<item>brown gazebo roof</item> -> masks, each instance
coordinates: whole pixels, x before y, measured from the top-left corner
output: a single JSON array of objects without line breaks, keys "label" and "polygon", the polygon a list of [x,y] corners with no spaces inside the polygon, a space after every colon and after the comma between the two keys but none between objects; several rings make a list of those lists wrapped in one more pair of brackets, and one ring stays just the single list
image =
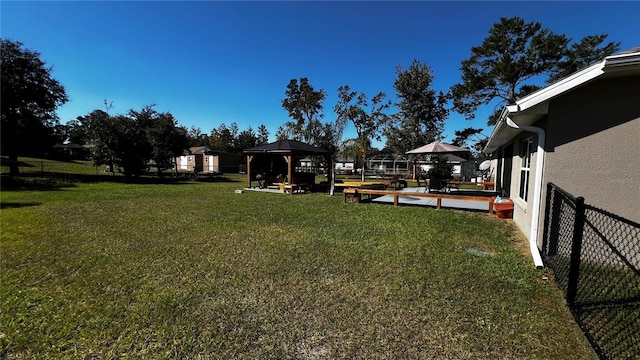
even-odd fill
[{"label": "brown gazebo roof", "polygon": [[308,155],[323,155],[328,153],[326,149],[319,148],[309,144],[294,140],[282,140],[244,150],[244,154],[262,154],[266,153],[283,154]]},{"label": "brown gazebo roof", "polygon": [[282,156],[285,160],[287,164],[287,179],[292,179],[294,163],[294,157],[317,155],[327,158],[329,165],[329,169],[333,168],[332,159],[329,155],[329,151],[309,144],[294,140],[282,140],[243,150],[243,152],[247,157],[248,186],[251,187],[252,176],[251,165],[254,157],[263,155],[272,156]]}]

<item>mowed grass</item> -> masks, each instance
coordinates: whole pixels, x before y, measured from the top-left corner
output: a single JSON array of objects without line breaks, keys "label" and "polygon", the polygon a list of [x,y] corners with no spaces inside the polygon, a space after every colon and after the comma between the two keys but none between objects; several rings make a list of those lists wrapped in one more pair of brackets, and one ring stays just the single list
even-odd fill
[{"label": "mowed grass", "polygon": [[[547,274],[534,269],[511,222],[482,214],[417,207],[368,204],[343,205],[341,197],[323,194],[287,195],[253,192],[233,193],[246,185],[239,176],[237,182],[157,184],[82,183],[47,191],[9,190],[2,191],[1,234],[0,342],[4,358],[100,358],[345,359],[470,359],[487,358],[596,359],[595,355],[568,312],[561,295]],[[491,254],[480,256],[469,248]]]}]

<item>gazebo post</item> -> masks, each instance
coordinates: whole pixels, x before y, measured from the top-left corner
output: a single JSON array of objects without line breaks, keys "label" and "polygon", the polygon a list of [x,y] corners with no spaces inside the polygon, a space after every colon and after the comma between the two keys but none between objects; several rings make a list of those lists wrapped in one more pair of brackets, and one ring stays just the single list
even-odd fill
[{"label": "gazebo post", "polygon": [[248,184],[248,188],[251,188],[251,164],[253,157],[253,155],[247,155],[247,168]]},{"label": "gazebo post", "polygon": [[331,195],[333,195],[334,183],[333,177],[334,169],[333,160],[333,156],[328,154],[328,155],[324,156],[328,163],[328,171],[329,193]]},{"label": "gazebo post", "polygon": [[288,175],[287,180],[290,186],[292,183],[292,174],[293,174],[292,170],[293,156],[291,155],[285,155],[284,158],[287,163],[288,167]]}]

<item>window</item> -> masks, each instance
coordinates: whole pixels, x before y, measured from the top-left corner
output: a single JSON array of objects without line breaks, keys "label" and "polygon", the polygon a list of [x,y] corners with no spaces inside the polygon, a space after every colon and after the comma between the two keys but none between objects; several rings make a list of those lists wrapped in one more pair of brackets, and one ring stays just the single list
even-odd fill
[{"label": "window", "polygon": [[526,202],[528,198],[529,183],[530,175],[531,156],[532,138],[530,137],[523,140],[520,147],[521,164],[520,173],[520,180],[519,197]]}]

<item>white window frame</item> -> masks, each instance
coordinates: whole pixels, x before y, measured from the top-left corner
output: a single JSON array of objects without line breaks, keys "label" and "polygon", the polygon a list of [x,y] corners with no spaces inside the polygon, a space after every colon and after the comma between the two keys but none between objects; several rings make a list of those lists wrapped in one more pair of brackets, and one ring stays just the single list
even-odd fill
[{"label": "white window frame", "polygon": [[520,176],[519,193],[519,197],[526,203],[528,199],[531,167],[532,149],[533,144],[532,137],[529,137],[522,140],[520,144],[520,153],[521,159]]}]

